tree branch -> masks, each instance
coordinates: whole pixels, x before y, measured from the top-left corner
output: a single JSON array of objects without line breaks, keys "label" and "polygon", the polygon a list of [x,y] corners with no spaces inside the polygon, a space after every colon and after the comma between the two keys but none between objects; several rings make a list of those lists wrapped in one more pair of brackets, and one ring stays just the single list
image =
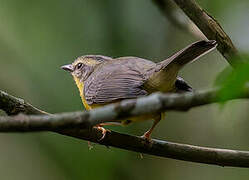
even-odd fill
[{"label": "tree branch", "polygon": [[0,109],[4,110],[8,115],[15,115],[19,113],[30,114],[49,114],[45,112],[41,110],[40,110],[37,108],[26,102],[22,99],[18,98],[8,94],[5,92],[0,90]]},{"label": "tree branch", "polygon": [[158,140],[153,139],[151,143],[146,142],[143,138],[122,134],[112,131],[107,133],[106,137],[102,141],[98,141],[99,137],[100,139],[102,135],[100,132],[96,137],[96,128],[91,130],[82,130],[78,131],[78,135],[75,134],[73,130],[64,131],[63,134],[86,140],[98,143],[103,145],[110,146],[137,152],[158,156],[180,160],[209,164],[212,164],[222,166],[249,167],[249,151],[241,151],[224,149],[210,148],[176,143]]},{"label": "tree branch", "polygon": [[182,30],[192,35],[198,37],[196,38],[206,39],[205,35],[201,32],[197,26],[187,17],[185,16],[184,12],[181,11],[181,9],[179,9],[175,3],[169,0],[153,0],[153,1],[158,7],[163,14],[173,25]]},{"label": "tree branch", "polygon": [[[230,38],[224,31],[216,19],[215,19],[197,4],[195,0],[173,0],[183,11],[197,26],[208,39],[215,40],[219,43],[217,48],[221,54],[225,57],[228,62],[233,66],[242,62],[242,59],[238,58],[232,58],[234,57],[238,57],[238,52],[236,48],[232,42]],[[169,0],[154,0],[160,8],[161,9],[166,9]],[[163,10],[162,12],[167,16],[168,14],[169,13]]]},{"label": "tree branch", "polygon": [[[167,109],[176,110],[186,110],[192,107],[217,102],[216,96],[217,98],[218,89],[208,91],[180,94],[169,94],[167,95],[158,93],[156,94],[135,100],[126,100],[116,104],[108,105],[104,107],[87,112],[79,112],[58,114],[48,115],[44,112],[34,107],[30,104],[19,98],[16,98],[0,90],[0,108],[6,111],[6,113],[11,114],[20,112],[28,114],[32,114],[34,111],[36,114],[45,114],[43,115],[36,115],[28,116],[24,115],[10,116],[4,116],[0,117],[0,131],[3,132],[12,131],[10,132],[36,131],[40,130],[56,132],[65,135],[105,145],[133,151],[159,156],[187,161],[226,166],[249,167],[249,152],[222,149],[210,148],[168,142],[164,141],[154,140],[150,143],[146,142],[143,138],[118,133],[113,131],[107,132],[106,136],[103,140],[99,141],[102,135],[98,129],[87,128],[99,123],[109,121],[109,118],[113,120],[140,114],[145,114],[152,111],[155,112],[163,111]],[[239,98],[249,98],[249,88],[246,88],[246,90]],[[78,129],[80,128],[85,128],[87,129]]]},{"label": "tree branch", "polygon": [[[124,119],[128,119],[131,117],[143,115],[148,115],[154,113],[158,113],[171,110],[185,111],[191,108],[216,102],[219,102],[217,95],[220,90],[216,89],[179,94],[174,93],[170,94],[155,93],[148,96],[136,99],[124,100],[118,103],[103,106],[103,107],[94,109],[90,111],[65,113],[49,115],[33,115],[29,116],[21,114],[21,115],[5,117],[4,116],[0,117],[0,132],[17,131],[28,131],[55,130],[67,128],[89,128],[98,124],[112,121],[119,122]],[[19,112],[27,112],[37,110],[37,112],[45,113],[35,108],[26,102],[26,106],[20,103],[24,100],[10,96],[15,102],[10,102],[18,106],[12,106],[13,110],[20,109],[22,110]],[[226,100],[242,98],[249,98],[249,87],[246,87],[243,93],[238,97],[231,97]],[[0,98],[0,107],[4,110],[8,110],[9,112],[13,112],[9,107],[8,101],[2,101]],[[7,93],[0,91],[0,97],[7,96]],[[26,111],[23,107],[27,108]],[[21,105],[22,108],[18,107]]]},{"label": "tree branch", "polygon": [[[147,143],[143,138],[139,137],[122,134],[112,131],[108,131],[106,136],[103,140],[99,141],[102,135],[100,130],[91,127],[102,122],[113,121],[117,121],[134,116],[150,113],[156,113],[168,110],[187,110],[193,107],[218,102],[217,97],[218,89],[208,91],[180,94],[164,94],[158,93],[142,98],[134,100],[125,100],[120,103],[108,105],[104,107],[87,112],[78,112],[58,114],[49,114],[35,107],[21,99],[10,95],[0,90],[0,109],[2,109],[9,115],[17,115],[15,116],[0,116],[0,132],[19,132],[42,131],[51,131],[76,138],[90,141],[104,145],[159,156],[187,161],[226,166],[245,167],[249,167],[249,152],[223,149],[209,148],[169,142],[156,140]],[[218,49],[231,65],[235,65],[237,60],[232,60],[233,56],[237,55],[237,51],[229,37],[223,30],[217,21],[206,12],[193,0],[173,0],[200,29],[209,39],[215,39],[218,43]],[[240,97],[232,97],[226,100],[241,98],[249,98],[249,87]],[[177,21],[179,27],[184,25]],[[170,17],[173,21],[175,17]],[[17,113],[23,113],[28,115],[19,114]],[[160,6],[165,4],[161,3]]]}]

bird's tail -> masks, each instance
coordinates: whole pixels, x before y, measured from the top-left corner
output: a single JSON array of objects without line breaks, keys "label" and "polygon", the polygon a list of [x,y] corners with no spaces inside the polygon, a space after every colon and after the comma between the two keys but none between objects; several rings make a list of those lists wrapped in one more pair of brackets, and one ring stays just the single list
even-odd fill
[{"label": "bird's tail", "polygon": [[161,67],[162,69],[167,68],[167,69],[172,67],[170,66],[177,66],[177,68],[181,68],[182,67],[186,64],[194,61],[200,57],[204,55],[209,52],[215,48],[217,44],[215,40],[211,40],[207,41],[203,40],[190,44],[190,45],[174,54],[165,60],[159,63],[158,63]]},{"label": "bird's tail", "polygon": [[203,40],[194,43],[181,50],[160,63],[157,63],[156,67],[150,77],[144,85],[148,89],[153,89],[153,91],[161,91],[166,92],[170,91],[175,88],[174,87],[178,72],[182,67],[188,63],[192,62],[210,51],[215,48],[217,44],[215,40],[211,40],[207,41]]}]

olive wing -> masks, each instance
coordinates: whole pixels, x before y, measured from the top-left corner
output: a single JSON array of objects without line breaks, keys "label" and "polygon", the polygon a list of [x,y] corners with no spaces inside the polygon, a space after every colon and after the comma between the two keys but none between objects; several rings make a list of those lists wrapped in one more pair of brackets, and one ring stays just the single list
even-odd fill
[{"label": "olive wing", "polygon": [[132,64],[128,61],[122,61],[118,61],[110,63],[105,64],[101,66],[93,72],[85,82],[84,91],[85,98],[88,104],[104,104],[113,102],[124,99],[129,99],[147,95],[147,91],[143,89],[143,84],[146,79],[143,73],[136,68],[136,64]]}]

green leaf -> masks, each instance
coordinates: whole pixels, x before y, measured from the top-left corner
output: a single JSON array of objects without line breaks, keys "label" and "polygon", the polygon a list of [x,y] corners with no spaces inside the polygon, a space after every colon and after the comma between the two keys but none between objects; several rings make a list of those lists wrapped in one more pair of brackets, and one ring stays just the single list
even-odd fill
[{"label": "green leaf", "polygon": [[238,58],[243,58],[243,62],[247,62],[246,63],[242,63],[238,65],[237,66],[235,69],[227,68],[226,69],[222,71],[222,73],[216,78],[215,85],[221,86],[221,89],[218,95],[218,98],[223,102],[228,99],[232,97],[239,97],[240,95],[243,91],[246,83],[249,82],[249,55],[244,55]]}]

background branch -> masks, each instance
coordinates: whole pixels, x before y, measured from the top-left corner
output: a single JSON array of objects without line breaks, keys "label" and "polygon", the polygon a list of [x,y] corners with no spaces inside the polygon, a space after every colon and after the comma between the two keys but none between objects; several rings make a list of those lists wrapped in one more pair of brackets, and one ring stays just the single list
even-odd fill
[{"label": "background branch", "polygon": [[153,0],[153,1],[158,7],[162,13],[170,22],[171,23],[178,28],[200,39],[207,39],[205,36],[193,22],[186,16],[185,17],[184,11],[183,13],[174,2],[170,0]]},{"label": "background branch", "polygon": [[[159,111],[163,111],[167,106],[169,109],[182,110],[197,106],[216,102],[217,90],[211,90],[209,91],[192,93],[188,93],[181,95],[174,94],[170,95],[156,94],[136,100],[134,100],[135,104],[129,102],[133,101],[126,100],[118,104],[109,105],[89,112],[80,112],[48,115],[21,99],[11,96],[4,92],[0,91],[0,107],[9,114],[15,112],[10,109],[13,108],[17,114],[19,112],[30,114],[34,112],[37,114],[43,114],[43,116],[36,115],[30,116],[20,115],[9,117],[4,116],[0,117],[0,131],[14,131],[21,132],[26,131],[49,130],[65,135],[81,139],[90,141],[104,145],[153,155],[188,161],[226,166],[249,167],[249,152],[245,151],[228,150],[224,149],[209,148],[168,142],[164,141],[154,140],[150,143],[146,142],[143,138],[118,133],[113,131],[107,132],[106,136],[103,140],[99,141],[102,135],[100,130],[88,128],[98,122],[106,122],[105,118],[120,118],[139,113],[144,113],[144,111],[139,111],[139,106],[142,110],[151,107],[155,107]],[[109,110],[107,109],[114,110],[111,108],[116,108],[118,116],[108,113],[103,113]],[[238,98],[248,98],[249,96],[248,90]],[[96,118],[96,120],[100,118],[97,122],[90,118],[91,116]],[[150,106],[155,103],[159,104],[159,106]],[[146,104],[150,102],[152,101],[150,105]],[[78,129],[83,127],[87,129]],[[6,101],[6,99],[10,99],[10,101]],[[19,108],[20,105],[23,108]]]},{"label": "background branch", "polygon": [[[195,24],[208,39],[217,40],[218,44],[217,48],[219,51],[233,67],[237,64],[242,62],[242,59],[238,58],[232,58],[238,56],[238,52],[236,48],[229,37],[222,28],[218,21],[215,19],[213,17],[197,4],[195,0],[173,0],[183,11]],[[168,15],[172,12],[170,11],[165,11],[167,10],[170,3],[169,0],[154,0],[159,7],[165,15],[171,19],[172,15]],[[188,25],[181,23],[181,27],[186,28],[188,29]],[[174,18],[174,22],[179,22],[179,18]],[[179,25],[176,26],[180,27]]]}]

